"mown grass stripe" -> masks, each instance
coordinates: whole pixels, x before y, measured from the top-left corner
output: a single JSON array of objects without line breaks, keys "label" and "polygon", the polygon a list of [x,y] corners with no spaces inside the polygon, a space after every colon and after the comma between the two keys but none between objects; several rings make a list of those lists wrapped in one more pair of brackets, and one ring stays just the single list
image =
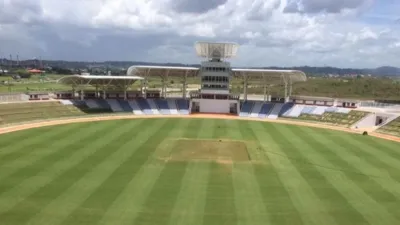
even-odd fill
[{"label": "mown grass stripe", "polygon": [[[239,225],[246,225],[269,224],[270,220],[266,208],[264,204],[259,186],[256,178],[254,174],[253,163],[259,163],[258,157],[257,160],[245,162],[235,163],[234,161],[232,175],[233,173],[233,182],[235,197],[235,202],[237,218]],[[232,126],[228,131],[228,136],[236,139],[243,140],[243,137],[241,131],[242,126],[240,126],[238,121],[230,121]]]},{"label": "mown grass stripe", "polygon": [[233,225],[237,223],[237,219],[235,203],[234,198],[234,191],[232,177],[232,169],[230,165],[229,166],[216,163],[217,162],[212,162],[210,168],[209,176],[207,186],[207,192],[205,200],[205,205],[203,219],[203,225],[226,224],[231,224]]},{"label": "mown grass stripe", "polygon": [[[140,145],[149,138],[149,135],[156,130],[161,128],[162,123],[150,124],[152,129],[143,129],[144,123],[138,128],[133,122],[130,128],[132,137],[124,142],[121,142],[122,144],[114,154],[108,159],[94,168],[88,174],[78,181],[69,189],[49,204],[39,213],[28,222],[32,225],[37,224],[47,224],[52,225],[59,224],[90,196],[106,180],[125,159],[135,152]],[[47,215],[53,215],[52,217],[48,217]],[[129,148],[135,146],[131,149]]]},{"label": "mown grass stripe", "polygon": [[216,139],[217,135],[215,127],[215,120],[211,119],[207,120],[202,119],[204,120],[199,120],[201,121],[200,125],[201,129],[197,136],[198,139]]},{"label": "mown grass stripe", "polygon": [[363,142],[376,149],[385,149],[385,152],[391,156],[392,157],[399,160],[400,158],[400,143],[392,141],[384,140],[378,138],[372,137],[368,138],[366,138]]},{"label": "mown grass stripe", "polygon": [[[89,155],[73,167],[63,172],[56,177],[44,186],[39,189],[14,206],[14,207],[7,211],[0,214],[0,217],[5,224],[15,225],[16,224],[22,224],[26,222],[43,208],[69,188],[78,180],[80,179],[94,167],[99,164],[113,153],[113,147],[118,146],[118,140],[125,140],[131,137],[129,130],[130,123],[126,123],[110,131],[110,134],[106,136],[101,140],[94,142],[92,148],[97,148],[93,153]],[[34,205],[30,204],[35,201]]]},{"label": "mown grass stripe", "polygon": [[[206,183],[208,179],[210,163],[208,162],[201,162],[191,161],[188,166],[185,174],[182,181],[182,185],[172,212],[169,222],[170,225],[184,225],[189,224],[194,225],[198,225],[202,224],[202,218],[204,211],[206,191]],[[202,136],[202,132],[207,132],[203,122],[196,131],[197,135],[192,138],[196,139],[198,137]]]},{"label": "mown grass stripe", "polygon": [[[44,133],[40,133],[40,129],[28,130],[33,136],[24,140],[20,140],[16,139],[14,144],[3,147],[8,150],[1,151],[0,158],[0,163],[1,167],[0,168],[11,163],[20,158],[24,156],[28,156],[43,148],[47,142],[47,140],[58,140],[64,138],[70,133],[74,130],[80,126],[77,124],[73,124],[61,127],[52,131],[49,131]],[[38,135],[34,135],[37,131]]]},{"label": "mown grass stripe", "polygon": [[202,131],[202,127],[203,121],[202,119],[189,119],[189,123],[184,134],[184,138],[195,139],[198,137],[198,134],[201,129]]},{"label": "mown grass stripe", "polygon": [[[253,166],[254,179],[256,180],[260,194],[260,199],[263,203],[268,215],[265,220],[265,224],[279,224],[302,225],[303,223],[299,212],[295,206],[291,197],[283,182],[280,180],[279,171],[273,166],[268,157],[262,157],[260,153],[259,159],[262,159],[251,166]],[[239,128],[244,138],[246,135],[246,140],[255,140],[257,143],[257,149],[253,149],[252,151],[256,151],[267,155],[264,149],[264,144],[265,140],[261,139],[259,141],[257,133],[264,133],[264,127],[256,126],[253,125],[254,122],[247,121]],[[270,149],[277,146],[269,145]],[[269,124],[264,124],[264,126],[269,126]],[[270,144],[267,141],[266,144]]]},{"label": "mown grass stripe", "polygon": [[225,139],[230,138],[227,136],[227,132],[228,128],[227,129],[225,120],[219,119],[215,119],[217,120],[212,120],[213,122],[213,137],[217,139]]},{"label": "mown grass stripe", "polygon": [[76,148],[76,150],[74,154],[68,158],[63,159],[51,166],[47,167],[43,165],[46,169],[40,173],[35,176],[24,180],[20,185],[16,186],[0,195],[0,214],[5,212],[13,207],[30,195],[52,181],[54,179],[68,169],[72,167],[82,160],[88,155],[94,153],[96,149],[96,144],[94,145],[94,149],[89,149],[92,151],[88,151],[85,147],[87,147],[86,143],[87,144],[92,142],[93,138],[95,138],[103,131],[110,128],[115,128],[121,125],[117,123],[105,123],[102,127],[98,128],[99,133],[95,132],[93,133],[89,133],[89,136],[84,135],[85,137],[79,142],[74,142],[74,145],[70,146],[64,146],[67,150],[69,147]]},{"label": "mown grass stripe", "polygon": [[[348,163],[353,169],[353,171],[358,171],[361,173],[347,172],[342,173],[355,185],[358,195],[365,195],[364,198],[367,204],[374,205],[374,212],[379,212],[379,214],[369,219],[378,221],[382,215],[386,215],[384,221],[388,224],[392,223],[396,221],[395,217],[400,218],[397,210],[393,210],[393,204],[400,206],[399,198],[400,194],[400,185],[396,182],[388,178],[381,179],[369,174],[370,169],[372,166],[360,159],[360,163],[355,164],[351,158],[356,157],[351,152],[346,150],[341,146],[347,145],[346,141],[335,140],[335,137],[328,139],[321,135],[315,134],[315,141],[320,143],[321,148],[322,146],[322,142],[331,153],[329,158],[326,159],[335,162]],[[369,217],[374,215],[370,213]],[[314,137],[309,137],[307,138],[311,139]]]},{"label": "mown grass stripe", "polygon": [[[375,148],[371,145],[365,142],[365,139],[355,138],[350,135],[342,135],[337,137],[339,139],[347,142],[350,148],[355,154],[359,154],[359,156],[366,160],[370,163],[375,165],[379,168],[384,168],[390,170],[395,169],[397,173],[400,169],[400,158],[396,158],[389,154],[388,153],[387,148]],[[400,148],[400,144],[398,147]],[[366,138],[369,139],[371,138]]]},{"label": "mown grass stripe", "polygon": [[139,224],[143,225],[150,224],[168,224],[171,216],[172,210],[175,204],[178,195],[180,190],[179,188],[182,184],[183,177],[186,171],[188,163],[186,162],[174,162],[172,163],[167,163],[165,167],[162,171],[156,182],[153,187],[141,210],[138,215],[133,222],[133,224]]},{"label": "mown grass stripe", "polygon": [[[297,163],[303,175],[309,182],[314,191],[320,199],[323,199],[328,211],[337,222],[339,224],[350,224],[348,225],[357,224],[366,224],[368,223],[363,214],[358,211],[354,205],[349,202],[346,196],[332,185],[332,182],[335,182],[335,178],[334,174],[324,173],[325,172],[332,172],[324,167],[322,167],[318,164],[314,164],[311,156],[314,156],[314,152],[319,150],[325,153],[324,146],[321,146],[313,142],[309,138],[303,137],[306,133],[306,128],[299,128],[299,130],[294,131],[294,127],[289,128],[285,127],[285,131],[283,131],[277,127],[272,132],[283,135],[283,133],[291,137],[290,141],[284,144],[290,145],[295,151],[290,152],[294,160],[298,160]],[[327,164],[321,163],[322,166]],[[293,129],[293,133],[289,132]]]},{"label": "mown grass stripe", "polygon": [[[174,124],[174,121],[166,120],[148,120],[138,129],[131,132],[131,138],[127,140],[122,140],[122,144],[117,148],[117,152],[121,152],[121,157],[112,166],[112,162],[109,162],[113,168],[107,173],[101,173],[107,175],[103,182],[99,184],[97,188],[79,205],[75,209],[61,224],[97,224],[98,222],[107,211],[112,204],[122,192],[126,186],[133,178],[150,157],[157,147],[162,141],[164,137],[163,133],[170,131]],[[131,146],[136,141],[136,147],[132,149]],[[112,157],[106,161],[112,161]]]},{"label": "mown grass stripe", "polygon": [[[289,194],[293,204],[300,213],[300,217],[304,224],[336,224],[335,220],[332,217],[327,210],[322,200],[318,198],[317,194],[314,191],[313,187],[304,176],[305,175],[297,163],[293,162],[289,157],[290,155],[295,153],[296,151],[293,146],[287,145],[290,136],[285,134],[279,134],[272,124],[263,130],[265,131],[259,133],[255,131],[257,138],[264,143],[262,143],[267,155],[270,159],[271,164],[278,172],[279,178]],[[253,127],[261,128],[264,125],[257,123],[252,123]],[[271,153],[276,152],[280,155],[273,154]],[[315,172],[312,169],[310,172]]]},{"label": "mown grass stripe", "polygon": [[[349,205],[350,205],[361,214],[366,221],[371,224],[395,224],[396,220],[386,209],[367,194],[354,179],[354,173],[347,173],[342,171],[337,173],[333,173],[332,170],[328,170],[324,168],[318,167],[320,172],[329,182],[336,189],[346,198]],[[317,132],[313,135],[309,135],[304,131],[293,131],[301,128],[292,127],[292,133],[288,133],[294,137],[289,141],[297,140],[301,140],[300,137],[304,138],[303,146],[307,146],[308,150],[312,150],[312,154],[303,154],[302,150],[297,151],[300,153],[311,162],[318,162],[326,167],[335,168],[335,163],[345,164],[342,157],[346,157],[345,153],[341,156],[332,153],[340,146],[333,143],[322,135]],[[337,220],[341,215],[343,222],[350,221],[356,217],[346,215],[346,211],[336,216]],[[318,151],[319,147],[330,151]],[[356,221],[347,224],[361,223],[361,221]],[[278,131],[285,128],[279,127]],[[340,143],[340,145],[344,145],[347,143]],[[313,143],[310,147],[309,143]],[[300,136],[296,136],[297,133]]]},{"label": "mown grass stripe", "polygon": [[169,152],[174,148],[175,144],[167,144],[169,138],[180,138],[188,131],[191,120],[181,119],[171,119],[172,123],[170,128],[172,132],[167,132],[166,136],[164,136],[164,140],[158,145],[152,157],[150,157],[146,162],[129,182],[121,193],[104,215],[102,219],[98,224],[106,225],[107,224],[115,224],[124,225],[131,224],[139,213],[141,208],[148,196],[165,165],[165,161],[156,157],[165,151]]},{"label": "mown grass stripe", "polygon": [[52,126],[47,126],[49,127],[44,127],[36,128],[20,131],[13,132],[9,133],[1,134],[2,136],[2,140],[4,137],[4,141],[0,142],[0,156],[5,153],[9,152],[8,147],[13,146],[17,143],[19,143],[23,141],[29,141],[27,142],[34,140],[38,138],[43,134],[48,134],[54,131],[54,127]]},{"label": "mown grass stripe", "polygon": [[[340,143],[346,142],[347,144],[346,149],[348,149],[355,155],[362,159],[367,163],[378,169],[381,173],[382,179],[389,180],[393,179],[392,183],[398,184],[400,181],[400,174],[399,176],[400,168],[400,160],[392,157],[386,153],[385,149],[376,149],[369,145],[364,142],[365,138],[361,139],[356,136],[350,135],[339,135],[332,138],[331,140],[336,141]],[[400,187],[396,187],[392,185],[388,185],[393,189],[400,190]]]},{"label": "mown grass stripe", "polygon": [[223,126],[225,127],[226,134],[226,138],[230,140],[246,141],[246,140],[243,136],[240,130],[242,128],[239,123],[241,122],[237,120],[223,120],[224,122]]},{"label": "mown grass stripe", "polygon": [[[234,198],[234,192],[232,172],[232,165],[228,164],[224,164],[215,162],[211,162],[209,173],[208,183],[207,184],[203,222],[204,225],[221,224],[237,224],[237,219],[236,210]],[[206,124],[214,124],[202,130],[212,135],[211,138],[216,139],[221,133],[215,125],[216,124],[214,120],[209,120]]]},{"label": "mown grass stripe", "polygon": [[264,204],[262,198],[256,178],[255,178],[253,169],[251,165],[242,163],[235,163],[233,166],[233,181],[235,197],[234,196],[235,201],[237,220],[237,224],[242,225],[255,225],[270,224],[269,214],[267,212]]},{"label": "mown grass stripe", "polygon": [[171,217],[168,224],[173,225],[188,225],[186,224],[196,225],[201,224],[202,220],[202,215],[204,211],[204,198],[206,194],[206,186],[205,181],[208,179],[209,163],[199,162],[190,162],[188,166],[185,174],[183,178],[182,185],[172,212]]},{"label": "mown grass stripe", "polygon": [[[93,132],[97,132],[92,128],[97,128],[89,126],[81,129],[80,131],[84,133],[76,132],[72,132],[68,129],[63,131],[63,138],[59,139],[59,141],[48,144],[48,140],[43,142],[42,148],[51,148],[52,150],[43,154],[40,154],[41,150],[37,150],[38,152],[37,157],[30,156],[32,157],[27,156],[28,159],[23,161],[23,163],[17,163],[21,167],[14,167],[0,172],[0,195],[5,192],[15,187],[27,179],[35,176],[42,171],[49,168],[60,160],[63,160],[71,155],[79,149],[75,147],[76,143],[79,143],[80,141],[91,140],[94,136]],[[60,145],[60,149],[56,148]],[[72,143],[71,140],[75,140]],[[19,161],[23,159],[19,159]]]}]

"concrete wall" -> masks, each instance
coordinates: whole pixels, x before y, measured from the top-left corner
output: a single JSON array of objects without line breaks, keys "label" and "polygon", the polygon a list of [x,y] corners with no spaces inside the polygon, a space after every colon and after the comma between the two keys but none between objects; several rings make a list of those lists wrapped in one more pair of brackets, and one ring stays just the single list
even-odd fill
[{"label": "concrete wall", "polygon": [[238,101],[236,100],[226,100],[206,99],[192,99],[193,102],[199,102],[200,108],[200,112],[203,113],[229,113],[230,111],[230,103],[238,103]]}]

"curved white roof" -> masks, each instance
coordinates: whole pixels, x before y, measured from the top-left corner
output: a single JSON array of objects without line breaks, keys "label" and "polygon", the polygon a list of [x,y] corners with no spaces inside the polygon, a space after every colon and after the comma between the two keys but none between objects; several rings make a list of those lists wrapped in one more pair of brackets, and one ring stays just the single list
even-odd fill
[{"label": "curved white roof", "polygon": [[238,51],[239,45],[235,43],[225,43],[219,42],[221,43],[203,42],[196,42],[195,44],[196,54],[201,57],[210,58],[222,58],[220,59],[227,58],[232,58],[236,56]]},{"label": "curved white roof", "polygon": [[[167,72],[169,76],[182,77],[186,75],[194,76],[198,75],[199,68],[195,67],[186,67],[164,66],[155,66],[139,65],[129,67],[127,74],[129,76],[164,76]],[[261,69],[233,68],[232,69],[233,76],[247,76],[256,78],[257,77],[262,77],[279,78],[283,76],[289,78],[293,82],[299,82],[308,80],[304,72],[296,70],[283,70]]]},{"label": "curved white roof", "polygon": [[61,78],[56,82],[59,83],[67,85],[89,85],[118,86],[131,85],[138,80],[143,80],[144,78],[137,76],[115,76],[95,75],[68,75],[70,76],[65,76]]},{"label": "curved white roof", "polygon": [[285,77],[289,78],[292,82],[299,82],[306,81],[307,77],[305,73],[301,71],[297,70],[284,70],[264,69],[256,69],[236,68],[232,68],[233,75],[235,76],[246,75],[250,77],[260,76],[267,77],[277,77],[275,78],[281,77]]}]

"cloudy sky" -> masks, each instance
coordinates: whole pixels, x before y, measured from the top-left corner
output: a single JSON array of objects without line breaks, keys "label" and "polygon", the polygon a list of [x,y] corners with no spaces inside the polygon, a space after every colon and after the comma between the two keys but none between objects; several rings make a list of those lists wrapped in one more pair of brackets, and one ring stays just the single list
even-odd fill
[{"label": "cloudy sky", "polygon": [[19,54],[21,58],[41,57],[45,59],[79,60],[92,61],[112,60],[197,63],[201,60],[195,56],[194,41],[233,41],[240,44],[238,56],[233,62],[235,66],[299,66],[303,65],[318,66],[326,65],[344,67],[375,67],[385,65],[400,66],[400,0],[0,0],[0,57]]}]

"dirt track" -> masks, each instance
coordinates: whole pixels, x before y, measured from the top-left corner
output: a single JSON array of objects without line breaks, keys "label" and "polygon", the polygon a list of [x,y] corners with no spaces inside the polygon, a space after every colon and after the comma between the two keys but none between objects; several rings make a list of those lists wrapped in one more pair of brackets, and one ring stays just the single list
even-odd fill
[{"label": "dirt track", "polygon": [[[240,117],[231,115],[209,114],[196,114],[191,116],[183,115],[171,115],[167,116],[163,115],[148,115],[144,116],[134,115],[112,116],[91,117],[87,117],[68,119],[59,119],[47,121],[35,122],[24,124],[16,125],[5,127],[0,128],[0,134],[40,127],[47,126],[59,125],[63,124],[76,123],[98,121],[114,120],[121,119],[150,118],[202,118],[225,119],[247,120],[278,123],[285,124],[289,124],[312,127],[328,129],[342,131],[352,133],[360,133],[363,131],[358,131],[347,128],[322,124],[301,121],[297,121],[281,119],[277,120],[265,119],[261,120],[257,118]],[[395,141],[400,143],[400,138],[388,135],[373,132],[368,135],[380,138]]]}]

